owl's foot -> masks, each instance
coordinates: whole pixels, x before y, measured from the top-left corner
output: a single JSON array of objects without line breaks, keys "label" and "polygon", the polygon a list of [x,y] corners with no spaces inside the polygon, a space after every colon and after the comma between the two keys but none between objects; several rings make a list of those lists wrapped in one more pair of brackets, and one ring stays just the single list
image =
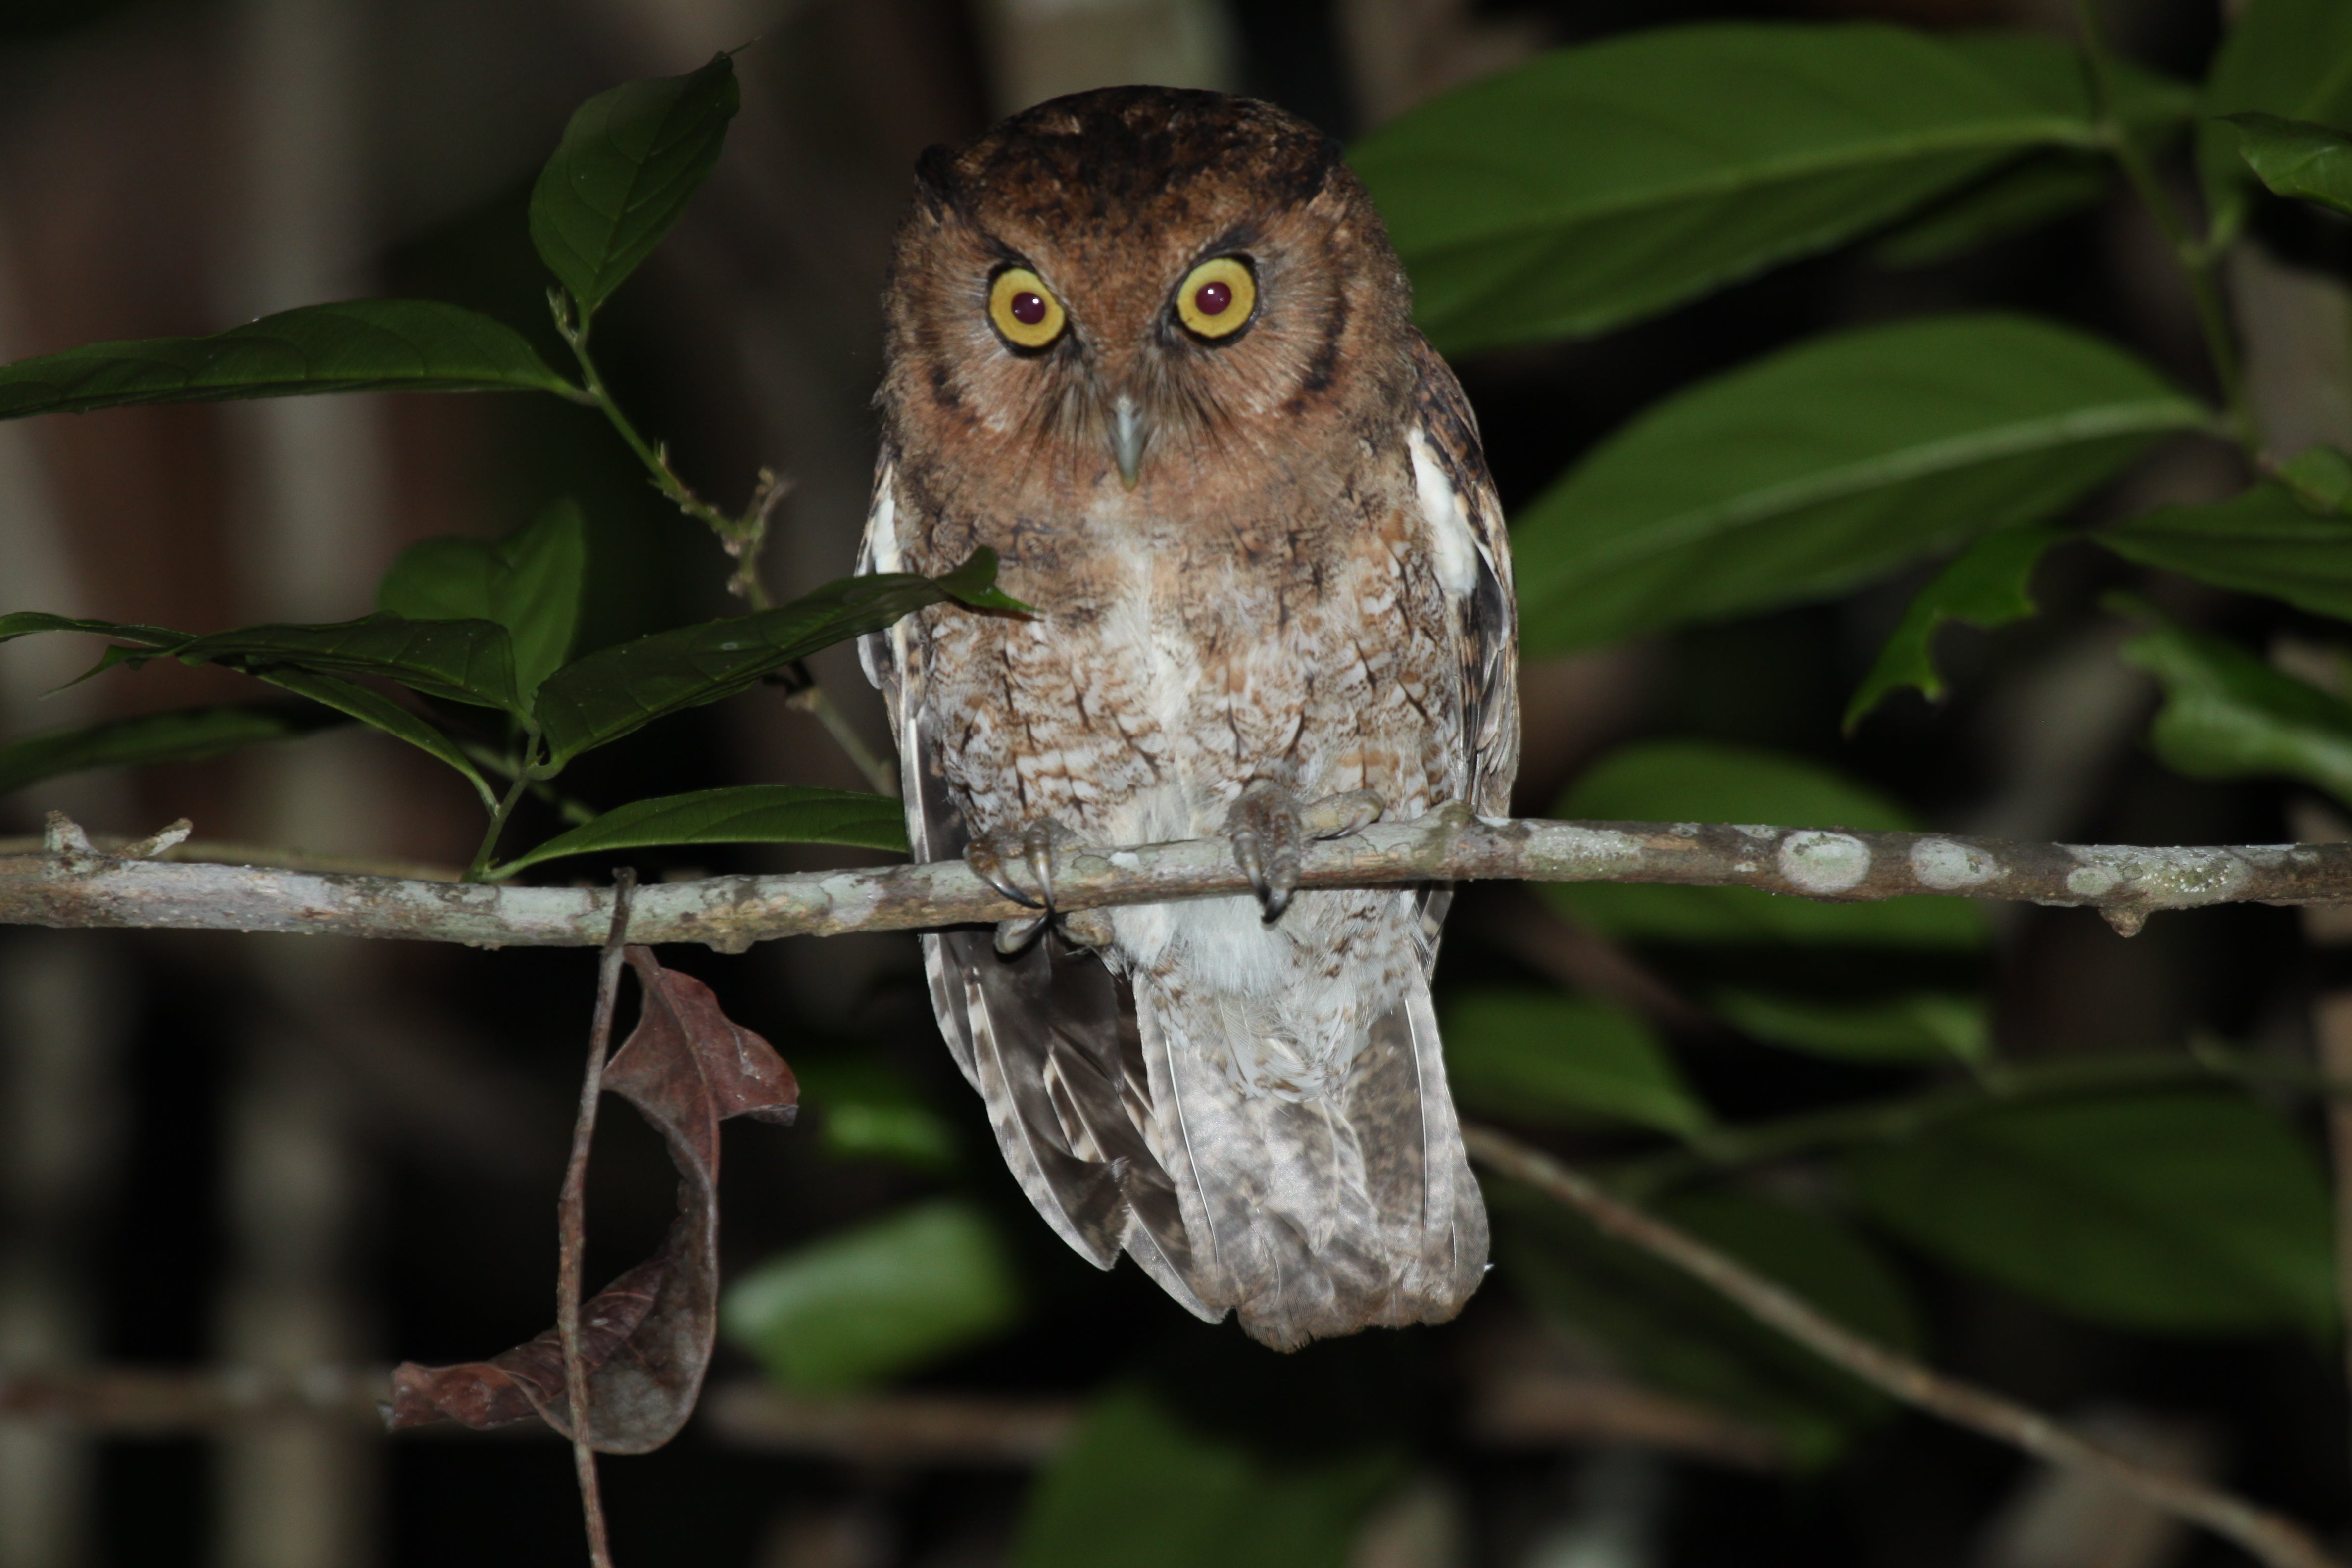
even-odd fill
[{"label": "owl's foot", "polygon": [[1298,884],[1302,847],[1308,841],[1344,837],[1379,819],[1385,806],[1375,791],[1362,790],[1325,797],[1302,806],[1289,787],[1262,780],[1244,790],[1228,814],[1225,829],[1237,863],[1249,879],[1269,923],[1281,917]]},{"label": "owl's foot", "polygon": [[[994,943],[999,951],[1011,955],[1027,945],[1055,917],[1055,882],[1061,849],[1078,841],[1076,833],[1052,818],[1039,818],[1017,827],[978,835],[968,843],[963,855],[970,868],[997,893],[1038,913],[999,922]],[[1027,873],[1025,888],[1014,869],[1016,866]]]}]

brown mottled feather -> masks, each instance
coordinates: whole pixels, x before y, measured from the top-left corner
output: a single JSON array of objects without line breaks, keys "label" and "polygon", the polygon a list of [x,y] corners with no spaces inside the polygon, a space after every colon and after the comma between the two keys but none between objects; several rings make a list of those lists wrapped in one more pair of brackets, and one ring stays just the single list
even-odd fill
[{"label": "brown mottled feather", "polygon": [[[1409,288],[1368,199],[1325,137],[1272,106],[1207,93],[1120,88],[1042,104],[960,151],[927,153],[888,286],[884,449],[864,558],[866,569],[944,570],[982,543],[1001,552],[1004,587],[1039,610],[1033,619],[935,607],[867,643],[868,668],[891,700],[917,854],[952,857],[973,837],[1050,816],[1098,844],[1216,834],[1244,787],[1271,782],[1302,801],[1369,787],[1398,818],[1458,801],[1501,813],[1518,756],[1508,550],[1468,408],[1452,375],[1409,323]],[[1102,1267],[1127,1250],[1186,1308],[1213,1320],[1230,1309],[1269,1344],[1452,1316],[1484,1271],[1486,1216],[1461,1151],[1428,993],[1443,889],[1306,892],[1270,925],[1249,899],[1121,909],[1098,952],[1052,934],[1009,959],[972,930],[924,939],[937,1010],[957,1060],[988,1103],[1007,1162],[1050,1225]],[[1194,339],[1173,318],[1175,287],[1203,258],[1245,256],[1258,282],[1257,315],[1226,340]],[[990,280],[1007,264],[1032,268],[1066,308],[1069,329],[1044,351],[1017,352],[988,321]],[[1112,462],[1113,401],[1124,394],[1143,412],[1150,438],[1133,489]]]}]

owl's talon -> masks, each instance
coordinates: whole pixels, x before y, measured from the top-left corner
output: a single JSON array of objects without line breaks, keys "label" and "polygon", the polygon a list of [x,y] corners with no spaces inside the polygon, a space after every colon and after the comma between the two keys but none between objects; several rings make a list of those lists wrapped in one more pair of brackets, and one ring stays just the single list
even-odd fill
[{"label": "owl's talon", "polygon": [[1087,909],[1070,911],[1059,917],[1061,932],[1075,946],[1091,951],[1097,951],[1108,947],[1115,940],[1115,930],[1108,910]]},{"label": "owl's talon", "polygon": [[1008,957],[1016,954],[1028,946],[1053,919],[1050,913],[1041,913],[1011,919],[997,923],[993,942],[996,952]]},{"label": "owl's talon", "polygon": [[[1009,900],[1050,916],[1054,911],[1055,886],[1061,849],[1077,841],[1077,835],[1052,818],[1040,818],[1015,827],[976,835],[967,845],[963,854],[968,867],[985,883]],[[1032,886],[1024,889],[1009,869],[1016,864],[1026,868]]]},{"label": "owl's talon", "polygon": [[968,867],[980,879],[1003,897],[1013,902],[1031,909],[1043,909],[1045,905],[1013,883],[1003,873],[1003,858],[983,836],[973,839],[965,847],[964,858]]}]

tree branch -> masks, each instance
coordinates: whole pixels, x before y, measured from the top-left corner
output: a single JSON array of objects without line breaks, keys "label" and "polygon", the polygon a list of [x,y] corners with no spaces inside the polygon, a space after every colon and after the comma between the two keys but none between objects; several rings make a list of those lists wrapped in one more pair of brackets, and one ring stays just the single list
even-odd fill
[{"label": "tree branch", "polygon": [[2047,1415],[1988,1390],[1943,1375],[1917,1361],[1848,1330],[1773,1281],[1708,1245],[1614,1196],[1544,1153],[1488,1128],[1465,1123],[1462,1132],[1472,1158],[1580,1212],[1604,1234],[1640,1248],[1691,1276],[1824,1359],[1895,1398],[2055,1465],[2091,1471],[2158,1508],[2210,1529],[2274,1568],[2342,1568],[2308,1532],[2282,1516],[2194,1479],[2151,1469],[2093,1444]]},{"label": "tree branch", "polygon": [[[1309,846],[1303,858],[1302,888],[1358,887],[1441,880],[1612,881],[1739,887],[1843,902],[1939,893],[2094,908],[2128,936],[2154,911],[2242,901],[2297,905],[2352,901],[2352,844],[2156,847],[2012,843],[1927,834],[1674,824],[1480,820],[1454,808]],[[611,922],[610,889],[506,887],[129,858],[93,850],[61,816],[44,853],[0,858],[0,924],[231,930],[440,941],[478,945],[602,945]],[[628,938],[635,943],[698,942],[729,952],[773,938],[999,921],[1027,912],[986,886],[959,860],[857,870],[718,878],[647,887],[637,894]],[[1066,850],[1055,883],[1060,910],[1246,894],[1250,886],[1224,841],[1205,839],[1125,848]]]}]

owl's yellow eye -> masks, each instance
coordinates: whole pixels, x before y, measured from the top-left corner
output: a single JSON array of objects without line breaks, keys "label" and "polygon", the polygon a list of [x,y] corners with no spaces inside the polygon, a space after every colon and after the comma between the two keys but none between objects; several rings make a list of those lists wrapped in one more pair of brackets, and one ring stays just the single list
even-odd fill
[{"label": "owl's yellow eye", "polygon": [[1063,332],[1067,318],[1062,306],[1034,270],[1015,267],[998,273],[991,287],[989,310],[993,326],[1010,342],[1024,349],[1042,349],[1053,343]]},{"label": "owl's yellow eye", "polygon": [[1202,337],[1214,339],[1229,336],[1251,321],[1256,301],[1255,278],[1247,264],[1236,257],[1221,257],[1202,263],[1187,276],[1177,293],[1178,316],[1187,329]]}]

